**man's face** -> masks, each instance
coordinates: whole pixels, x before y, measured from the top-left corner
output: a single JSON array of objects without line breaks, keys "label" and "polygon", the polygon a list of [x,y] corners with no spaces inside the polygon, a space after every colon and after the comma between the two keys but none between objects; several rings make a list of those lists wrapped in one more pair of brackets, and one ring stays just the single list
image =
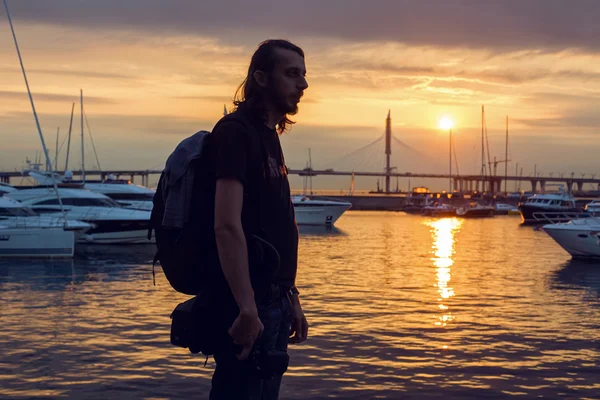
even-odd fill
[{"label": "man's face", "polygon": [[298,110],[298,103],[308,85],[305,77],[306,73],[304,58],[294,51],[285,49],[276,49],[277,57],[277,63],[272,74],[269,78],[269,83],[267,88],[270,102],[279,111],[285,114],[295,114]]}]

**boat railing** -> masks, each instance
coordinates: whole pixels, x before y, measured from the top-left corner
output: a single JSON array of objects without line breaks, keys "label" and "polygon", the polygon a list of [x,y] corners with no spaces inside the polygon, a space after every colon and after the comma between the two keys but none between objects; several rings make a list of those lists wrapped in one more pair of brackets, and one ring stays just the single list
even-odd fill
[{"label": "boat railing", "polygon": [[3,222],[8,223],[11,228],[22,229],[47,229],[60,228],[64,226],[64,220],[60,217],[51,217],[47,218],[43,217],[12,217]]},{"label": "boat railing", "polygon": [[145,210],[132,209],[121,207],[89,207],[87,210],[80,212],[76,219],[83,220],[103,219],[111,216],[116,213],[118,213],[119,220],[123,217],[136,217],[133,219],[140,219],[140,212]]},{"label": "boat railing", "polygon": [[575,219],[580,219],[589,217],[591,215],[589,213],[581,212],[534,212],[532,215],[536,222],[550,224],[557,223],[561,223],[568,222]]}]

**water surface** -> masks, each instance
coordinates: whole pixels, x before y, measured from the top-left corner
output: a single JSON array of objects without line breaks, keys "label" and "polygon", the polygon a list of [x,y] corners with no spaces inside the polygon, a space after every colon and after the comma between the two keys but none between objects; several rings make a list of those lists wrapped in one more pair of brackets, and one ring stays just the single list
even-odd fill
[{"label": "water surface", "polygon": [[[309,341],[291,349],[292,364],[282,387],[282,399],[458,398],[507,397],[600,398],[600,333],[600,264],[575,262],[543,232],[519,226],[519,218],[503,217],[485,220],[431,219],[397,213],[348,212],[338,221],[336,230],[302,229],[298,282],[311,328]],[[172,290],[157,267],[157,286],[153,286],[151,270],[152,246],[87,247],[84,254],[71,261],[0,261],[0,398],[160,399],[167,398],[207,398],[214,362],[203,368],[204,358],[169,344],[170,311],[187,297]]]}]

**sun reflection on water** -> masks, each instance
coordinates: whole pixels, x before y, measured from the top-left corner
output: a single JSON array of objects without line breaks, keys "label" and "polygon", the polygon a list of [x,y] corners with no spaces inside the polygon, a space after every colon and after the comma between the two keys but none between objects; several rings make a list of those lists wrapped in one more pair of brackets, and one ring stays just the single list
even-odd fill
[{"label": "sun reflection on water", "polygon": [[454,262],[452,257],[455,252],[454,246],[455,242],[454,235],[461,229],[462,221],[456,218],[443,218],[445,219],[431,220],[425,223],[432,228],[431,233],[433,238],[432,251],[433,255],[432,260],[436,270],[437,283],[434,285],[438,290],[438,307],[441,312],[435,325],[444,327],[455,319],[450,310],[447,300],[454,296],[454,290],[449,284],[451,277],[451,268]]}]

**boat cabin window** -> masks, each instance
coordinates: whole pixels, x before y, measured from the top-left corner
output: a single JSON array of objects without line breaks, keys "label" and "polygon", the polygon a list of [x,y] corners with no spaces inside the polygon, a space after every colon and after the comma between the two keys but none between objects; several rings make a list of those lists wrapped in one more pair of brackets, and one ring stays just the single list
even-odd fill
[{"label": "boat cabin window", "polygon": [[25,207],[9,207],[11,208],[0,207],[0,217],[23,217],[34,216],[38,215],[36,212],[29,208]]},{"label": "boat cabin window", "polygon": [[105,195],[116,201],[153,201],[154,193],[113,193],[107,194],[109,193],[105,194]]},{"label": "boat cabin window", "polygon": [[[104,198],[63,198],[62,201],[63,205],[68,206],[100,207],[122,207],[112,199]],[[33,204],[36,205],[59,205],[58,199],[49,199]]]}]

